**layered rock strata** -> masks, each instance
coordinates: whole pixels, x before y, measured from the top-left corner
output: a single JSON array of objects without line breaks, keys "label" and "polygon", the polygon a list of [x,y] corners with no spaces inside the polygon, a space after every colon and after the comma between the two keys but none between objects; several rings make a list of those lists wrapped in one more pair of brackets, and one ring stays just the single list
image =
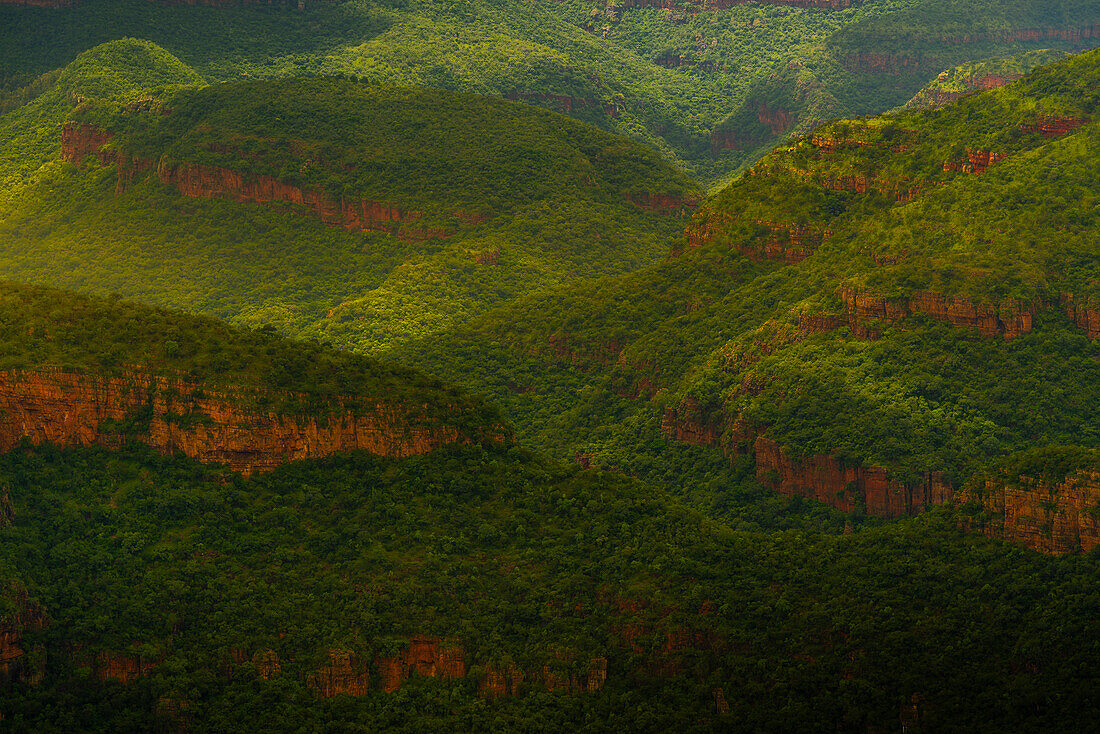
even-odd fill
[{"label": "layered rock strata", "polygon": [[891,519],[913,515],[951,500],[954,493],[952,485],[940,474],[929,474],[916,482],[903,482],[890,478],[886,468],[845,463],[834,456],[821,454],[796,458],[774,440],[761,434],[759,429],[737,420],[728,430],[706,416],[697,404],[688,399],[677,410],[665,412],[661,429],[667,439],[719,449],[732,456],[747,450],[755,456],[757,479],[761,484],[787,496],[817,500],[846,512],[861,510],[872,516]]},{"label": "layered rock strata", "polygon": [[225,463],[244,474],[265,471],[291,460],[320,457],[360,449],[380,456],[403,457],[426,453],[447,444],[472,442],[479,439],[455,426],[416,407],[378,401],[375,405],[338,398],[323,402],[314,413],[285,413],[257,407],[277,398],[307,404],[311,396],[294,394],[272,395],[256,389],[238,388],[217,389],[135,369],[114,376],[57,369],[0,372],[0,451],[10,450],[25,439],[35,444],[50,442],[62,445],[117,445],[126,440],[141,441],[161,451],[181,453],[204,462]]},{"label": "layered rock strata", "polygon": [[975,519],[978,527],[971,527],[993,537],[1002,538],[1041,552],[1056,554],[1087,552],[1100,545],[1100,473],[1092,471],[1079,471],[1058,482],[1031,479],[1027,477],[999,478],[964,487],[959,494],[959,503],[976,502],[986,511],[986,516]]},{"label": "layered rock strata", "polygon": [[886,469],[876,466],[846,465],[834,456],[814,455],[803,458],[792,457],[774,440],[760,436],[754,444],[757,481],[787,496],[796,496],[821,501],[845,512],[861,509],[871,516],[890,519],[909,516],[952,500],[953,488],[941,475],[929,474],[917,483],[905,483],[890,478]]},{"label": "layered rock strata", "polygon": [[[298,207],[324,223],[354,231],[390,233],[405,241],[416,241],[448,238],[458,231],[453,227],[422,223],[423,213],[392,202],[356,198],[332,197],[321,191],[307,189],[264,175],[247,175],[230,168],[161,159],[155,166],[157,178],[161,183],[175,187],[181,195],[193,198],[225,198],[242,203],[286,204]],[[114,135],[86,123],[67,122],[62,129],[62,155],[65,161],[80,165],[88,156],[94,156],[101,165],[118,164],[118,191],[124,188],[139,174],[154,167],[153,161],[134,158],[124,152],[105,147]],[[464,225],[477,225],[487,220],[486,216],[476,213],[457,211],[450,215]]]},{"label": "layered rock strata", "polygon": [[963,296],[947,296],[936,292],[918,291],[907,297],[887,299],[858,289],[843,289],[840,295],[845,305],[848,321],[854,332],[863,336],[874,335],[874,322],[895,321],[917,313],[923,313],[933,318],[976,331],[987,336],[1001,336],[1007,340],[1029,332],[1033,327],[1033,318],[1042,304],[1015,299],[1008,299],[997,305],[977,303]]}]

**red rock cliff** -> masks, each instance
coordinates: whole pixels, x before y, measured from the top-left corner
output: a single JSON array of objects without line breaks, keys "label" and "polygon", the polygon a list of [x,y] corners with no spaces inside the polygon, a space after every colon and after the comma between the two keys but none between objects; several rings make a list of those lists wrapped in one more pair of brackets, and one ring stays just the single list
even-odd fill
[{"label": "red rock cliff", "polygon": [[951,500],[954,488],[939,475],[929,474],[917,483],[905,483],[889,478],[885,468],[873,466],[849,465],[830,455],[815,455],[803,458],[792,457],[773,439],[760,435],[760,430],[741,421],[735,422],[728,431],[706,418],[698,405],[689,399],[674,410],[666,412],[662,422],[662,431],[667,439],[724,450],[727,455],[736,455],[748,450],[755,455],[757,481],[784,495],[818,500],[848,513],[862,506],[869,515],[885,518],[910,516]]},{"label": "red rock cliff", "polygon": [[107,132],[85,123],[80,124],[68,122],[63,125],[61,136],[63,160],[79,165],[88,155],[94,155],[102,165],[113,160],[113,156],[102,150],[103,146],[113,137],[112,133]]},{"label": "red rock cliff", "polygon": [[1033,325],[1033,317],[1041,304],[1011,298],[998,305],[977,303],[963,296],[952,297],[933,292],[917,291],[907,298],[887,299],[858,289],[843,289],[840,295],[845,304],[849,322],[854,332],[861,334],[868,333],[867,323],[873,321],[894,321],[916,313],[924,313],[936,319],[977,331],[987,336],[1003,336],[1006,340],[1029,332]]},{"label": "red rock cliff", "polygon": [[228,168],[180,162],[161,161],[157,168],[157,176],[162,183],[175,186],[181,195],[196,198],[227,198],[244,203],[288,203],[302,207],[311,215],[328,224],[355,231],[373,231],[394,233],[402,239],[415,240],[447,237],[455,232],[441,227],[408,225],[421,219],[421,212],[402,208],[397,203],[362,199],[335,199],[322,192],[305,189],[264,175],[248,176]]},{"label": "red rock cliff", "polygon": [[[305,189],[265,175],[251,176],[225,167],[161,160],[156,166],[156,174],[161,183],[175,187],[181,195],[196,198],[228,198],[237,202],[262,204],[283,203],[297,206],[327,224],[355,231],[385,232],[410,241],[445,238],[455,234],[455,229],[435,225],[415,224],[423,218],[422,212],[405,208],[394,202],[342,197],[334,198],[321,191]],[[153,161],[134,159],[126,154],[102,148],[114,135],[88,124],[68,122],[62,127],[62,157],[67,161],[79,165],[91,154],[103,165],[118,164],[118,189],[124,188],[137,174],[153,167]],[[457,210],[452,216],[468,226],[486,222],[486,216]]]},{"label": "red rock cliff", "polygon": [[[310,415],[282,413],[253,407],[266,397],[259,390],[226,388],[219,390],[138,370],[111,376],[54,369],[0,373],[0,450],[7,451],[25,438],[34,443],[51,442],[63,445],[117,445],[124,439],[118,424],[139,417],[145,424],[129,437],[166,452],[179,452],[205,462],[223,462],[243,474],[267,470],[288,461],[361,449],[380,456],[402,457],[425,453],[447,444],[473,442],[475,438],[443,420],[429,417],[415,407],[381,403],[354,412],[340,399],[331,400],[322,411]],[[267,398],[305,398],[309,396],[271,395]]]},{"label": "red rock cliff", "polygon": [[18,679],[33,685],[38,683],[43,676],[45,659],[41,650],[32,650],[30,656],[24,648],[23,633],[27,630],[41,629],[48,624],[45,612],[39,604],[30,600],[25,589],[20,584],[13,584],[12,599],[16,611],[10,616],[0,619],[0,681],[7,682]]},{"label": "red rock cliff", "polygon": [[971,527],[993,537],[999,537],[1045,553],[1061,554],[1075,552],[1087,552],[1100,545],[1100,472],[1080,471],[1057,483],[1038,481],[1025,477],[1003,478],[965,487],[959,494],[959,502],[978,502],[987,512],[987,517],[979,519],[978,527]]},{"label": "red rock cliff", "polygon": [[818,500],[849,513],[862,505],[868,515],[891,519],[917,514],[932,506],[951,501],[953,488],[939,475],[927,475],[922,482],[909,484],[890,479],[883,467],[842,464],[835,456],[815,455],[804,458],[791,457],[772,439],[760,436],[755,443],[757,481],[782,494]]},{"label": "red rock cliff", "polygon": [[1100,339],[1100,303],[1088,298],[1082,299],[1076,299],[1072,294],[1065,293],[1061,295],[1061,302],[1068,317],[1092,339]]}]

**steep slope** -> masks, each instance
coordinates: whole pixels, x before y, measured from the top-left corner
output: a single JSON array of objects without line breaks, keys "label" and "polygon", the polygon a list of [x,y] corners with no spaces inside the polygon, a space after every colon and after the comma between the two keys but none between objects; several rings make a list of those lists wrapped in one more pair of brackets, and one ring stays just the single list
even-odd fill
[{"label": "steep slope", "polygon": [[[44,114],[57,121],[32,155],[13,134],[4,150],[16,169],[37,167],[2,215],[2,266],[9,277],[131,297],[215,315],[249,326],[272,324],[293,335],[322,336],[363,352],[375,352],[443,330],[523,293],[569,280],[636,269],[661,259],[697,196],[694,186],[654,153],[632,142],[546,111],[503,100],[427,89],[375,87],[344,80],[291,80],[129,90],[124,94],[101,95],[79,85],[60,86],[6,115],[12,129],[41,124]],[[108,44],[86,54],[75,66],[157,65],[150,43],[128,41]],[[62,94],[68,108],[53,106]]]},{"label": "steep slope", "polygon": [[102,0],[52,7],[0,4],[0,85],[12,90],[97,44],[128,36],[150,38],[214,80],[324,73],[350,75],[377,83],[420,85],[511,98],[550,108],[647,143],[710,181],[754,160],[780,137],[826,117],[873,113],[902,103],[939,70],[962,62],[1037,48],[1085,49],[1095,45],[1100,8],[1094,0],[979,2],[975,0],[903,0],[858,2],[692,3],[549,1],[536,3],[472,1],[461,5],[424,0],[364,4],[357,2],[259,3],[151,3],[146,0]]},{"label": "steep slope", "polygon": [[[896,518],[948,500],[971,475],[1001,455],[1049,443],[1095,445],[1099,402],[1100,356],[1095,327],[1100,131],[1095,121],[1100,54],[1091,52],[1042,69],[1003,89],[973,95],[939,109],[832,123],[777,149],[701,209],[687,229],[684,252],[654,269],[578,287],[490,314],[472,331],[407,354],[410,361],[492,393],[530,440],[564,454],[691,488],[682,478],[722,476],[723,458],[734,463],[734,474],[708,490],[720,497],[745,485],[743,471],[753,470],[758,482],[788,495],[818,499],[844,510]],[[662,437],[718,451],[712,463],[668,448]]]},{"label": "steep slope", "polygon": [[41,447],[0,455],[6,495],[0,563],[5,575],[0,641],[6,680],[0,687],[4,724],[15,729],[276,731],[288,729],[441,730],[752,731],[897,729],[901,726],[1071,729],[1096,715],[1096,559],[1046,558],[955,530],[949,518],[927,517],[850,535],[730,532],[671,501],[662,492],[622,477],[558,469],[515,450],[466,448],[399,460],[357,456],[291,464],[250,479],[134,448],[119,452]]},{"label": "steep slope", "polygon": [[291,460],[362,450],[381,456],[407,456],[429,452],[445,445],[508,441],[508,431],[490,409],[448,387],[410,371],[305,345],[296,345],[269,332],[236,332],[215,321],[108,300],[87,299],[59,291],[0,283],[0,327],[4,355],[0,368],[0,452],[23,444],[96,445],[114,446],[136,440],[164,452],[176,452],[208,462],[219,462],[245,474],[269,469]]},{"label": "steep slope", "polygon": [[1021,78],[1036,67],[1052,63],[1065,57],[1065,52],[1047,50],[1037,50],[1016,55],[963,64],[943,71],[905,104],[906,108],[930,108],[939,107],[954,101],[970,93],[998,88]]}]

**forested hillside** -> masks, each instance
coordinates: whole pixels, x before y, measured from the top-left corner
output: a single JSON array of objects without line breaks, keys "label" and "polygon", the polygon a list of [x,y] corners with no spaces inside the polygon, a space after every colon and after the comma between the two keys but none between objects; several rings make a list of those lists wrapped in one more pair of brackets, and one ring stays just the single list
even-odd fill
[{"label": "forested hillside", "polygon": [[212,82],[257,77],[340,74],[375,83],[424,86],[511,98],[553,109],[653,146],[703,180],[715,180],[754,160],[785,135],[829,118],[881,111],[903,103],[935,74],[959,63],[1040,48],[1079,50],[1096,45],[1100,8],[1095,0],[999,0],[890,0],[729,3],[602,2],[546,0],[536,3],[471,1],[458,6],[426,0],[373,2],[221,3],[180,4],[142,0],[39,0],[33,3],[0,3],[0,82],[15,99],[28,94],[17,90],[97,44],[125,37],[143,37],[160,44]]},{"label": "forested hillside", "polygon": [[291,335],[330,333],[368,353],[455,327],[493,306],[549,284],[637,269],[664,258],[699,196],[696,187],[655,153],[633,142],[547,111],[508,101],[422,88],[381,87],[337,79],[250,81],[203,86],[189,69],[151,43],[129,40],[99,46],[74,61],[38,98],[0,117],[0,178],[9,183],[0,206],[0,264],[7,276],[214,314],[248,326],[272,325]]},{"label": "forested hillside", "polygon": [[1089,731],[1100,709],[1100,48],[1100,0],[466,0],[459,4],[422,0],[0,0],[0,732],[924,732]]},{"label": "forested hillside", "polygon": [[[1018,726],[1060,730],[1096,713],[1095,554],[1059,558],[1034,554],[960,529],[958,523],[982,518],[944,510],[882,526],[808,512],[769,520],[746,504],[736,530],[633,478],[557,464],[500,439],[438,445],[412,455],[380,456],[369,448],[269,466],[249,478],[219,463],[200,464],[184,456],[187,447],[150,443],[133,425],[100,447],[36,441],[36,429],[62,426],[40,392],[21,425],[25,439],[0,455],[0,597],[0,730],[53,732],[362,730],[689,731],[894,730],[904,727],[997,731]],[[365,406],[383,383],[388,398],[438,399],[442,389],[416,374],[199,318],[49,290],[4,285],[0,308],[3,336],[20,367],[0,373],[0,415],[9,419],[21,386],[39,385],[61,365],[91,381],[144,369],[177,370],[212,396],[226,380],[268,390],[282,381],[249,376],[289,373],[294,386],[338,384],[339,399]],[[287,412],[270,404],[256,412],[252,430],[285,424]],[[1056,457],[1061,480],[1096,457],[1062,452]],[[1035,473],[1052,458],[1030,455],[999,471]],[[162,401],[186,398],[177,384],[149,397],[154,424]],[[212,413],[174,418],[213,432],[222,416]],[[477,405],[450,390],[443,405]],[[117,399],[101,389],[100,405]]]},{"label": "forested hillside", "polygon": [[[757,480],[786,494],[814,497],[838,507],[892,518],[946,501],[980,467],[1006,454],[1048,444],[1096,445],[1098,420],[1096,195],[1100,133],[1095,122],[1100,56],[1093,52],[1044,68],[1003,89],[973,95],[941,109],[832,123],[778,148],[700,210],[688,227],[684,252],[655,268],[541,296],[488,315],[473,330],[408,353],[409,360],[491,393],[534,445],[697,491],[701,482],[683,482],[686,471],[703,481],[754,460]],[[666,448],[670,440],[710,448],[712,464]],[[1076,532],[1089,548],[1096,529],[1084,512]]]}]

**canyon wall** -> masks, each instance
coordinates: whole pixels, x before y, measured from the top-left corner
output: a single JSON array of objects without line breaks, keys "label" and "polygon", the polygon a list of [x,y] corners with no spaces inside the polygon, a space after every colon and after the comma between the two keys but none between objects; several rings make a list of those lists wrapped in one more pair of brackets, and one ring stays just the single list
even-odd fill
[{"label": "canyon wall", "polygon": [[1060,295],[1061,303],[1068,317],[1092,339],[1100,339],[1100,302],[1092,298],[1076,299],[1072,294],[1064,293]]},{"label": "canyon wall", "polygon": [[395,403],[358,401],[354,409],[349,399],[336,398],[322,402],[314,413],[283,412],[257,407],[273,399],[309,403],[308,394],[266,394],[259,390],[240,388],[213,389],[177,378],[157,375],[138,369],[110,375],[47,368],[35,370],[0,372],[0,451],[10,450],[25,438],[35,444],[50,442],[62,445],[118,445],[127,439],[140,441],[164,452],[178,452],[204,462],[221,462],[244,474],[268,470],[289,461],[363,449],[379,456],[402,457],[426,453],[447,444],[503,439],[503,428],[488,429],[485,436],[476,436],[419,408]]},{"label": "canyon wall", "polygon": [[[1100,24],[1059,27],[1012,29],[993,31],[980,31],[958,34],[923,35],[912,39],[912,48],[933,47],[946,48],[991,43],[1005,44],[1022,43],[1040,43],[1050,41],[1059,41],[1075,44],[1080,44],[1100,37]],[[912,72],[942,63],[938,53],[925,53],[915,50],[909,53],[887,53],[871,51],[855,51],[842,55],[841,60],[846,67],[852,70],[897,74],[907,71]],[[875,41],[868,39],[865,43],[873,45]]]},{"label": "canyon wall", "polygon": [[1042,552],[1057,554],[1087,552],[1100,545],[1100,472],[1078,471],[1058,483],[1022,477],[1003,477],[969,485],[959,492],[959,503],[977,502],[985,511],[984,516],[969,521],[970,529],[979,530],[992,537],[1002,538]]},{"label": "canyon wall", "polygon": [[[452,236],[458,231],[453,227],[422,223],[423,213],[392,202],[356,198],[332,197],[321,191],[307,189],[264,175],[247,175],[226,167],[162,160],[155,167],[158,180],[164,184],[174,186],[181,195],[194,198],[227,198],[241,203],[286,204],[301,207],[308,214],[327,224],[353,231],[385,232],[407,241],[419,241]],[[92,155],[103,165],[118,164],[118,191],[133,181],[136,175],[155,166],[153,161],[136,159],[125,153],[104,147],[114,135],[86,123],[67,122],[62,129],[62,155],[64,160],[78,165]],[[450,215],[465,225],[477,225],[488,218],[478,213],[455,211]]]},{"label": "canyon wall", "polygon": [[886,468],[845,463],[833,456],[820,454],[803,457],[793,456],[774,440],[762,435],[762,430],[737,420],[729,429],[708,417],[695,401],[687,399],[676,410],[666,411],[662,421],[662,431],[666,439],[722,450],[729,456],[751,451],[756,460],[756,478],[761,484],[787,496],[817,500],[845,512],[863,509],[868,515],[889,519],[910,516],[951,500],[954,493],[952,485],[939,474],[928,474],[919,481],[906,483],[890,478]]},{"label": "canyon wall", "polygon": [[862,507],[868,515],[889,519],[910,516],[952,500],[953,488],[941,475],[931,474],[914,483],[904,483],[889,478],[886,469],[875,466],[847,465],[831,455],[814,455],[802,458],[793,457],[771,438],[759,437],[754,444],[757,481],[787,496],[797,496],[821,501],[848,513]]},{"label": "canyon wall", "polygon": [[884,298],[862,290],[847,288],[839,293],[845,305],[849,323],[854,332],[862,336],[873,335],[874,328],[868,322],[898,320],[916,313],[923,313],[933,318],[976,331],[987,336],[1001,336],[1007,340],[1029,332],[1033,326],[1033,318],[1042,306],[1040,302],[1007,299],[998,305],[977,303],[964,296],[948,296],[935,292],[917,291],[908,297],[898,298]]}]

